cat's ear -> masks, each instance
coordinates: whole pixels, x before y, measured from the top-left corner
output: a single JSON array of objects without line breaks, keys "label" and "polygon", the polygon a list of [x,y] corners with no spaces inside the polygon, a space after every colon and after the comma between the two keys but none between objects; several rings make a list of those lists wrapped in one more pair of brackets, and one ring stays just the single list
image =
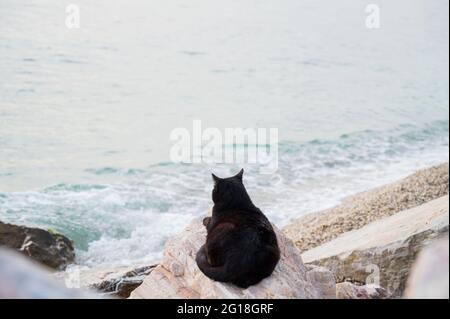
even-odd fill
[{"label": "cat's ear", "polygon": [[220,178],[218,177],[213,173],[211,174],[214,182],[216,184],[219,182]]},{"label": "cat's ear", "polygon": [[240,169],[242,170],[235,176],[241,181],[243,180],[243,177],[244,169]]}]

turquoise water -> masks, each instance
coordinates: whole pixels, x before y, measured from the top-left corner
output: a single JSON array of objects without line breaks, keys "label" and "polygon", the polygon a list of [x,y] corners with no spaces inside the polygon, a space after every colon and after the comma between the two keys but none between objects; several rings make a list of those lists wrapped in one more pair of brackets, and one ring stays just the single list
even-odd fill
[{"label": "turquoise water", "polygon": [[[74,239],[78,250],[78,263],[89,266],[150,262],[160,257],[165,240],[183,228],[193,217],[205,214],[210,206],[211,170],[222,176],[235,173],[242,165],[246,170],[245,182],[253,199],[277,225],[283,226],[293,218],[334,205],[345,196],[395,180],[419,169],[448,160],[449,141],[448,44],[448,1],[378,1],[381,12],[381,29],[370,30],[365,27],[365,1],[359,1],[236,1],[120,1],[76,1],[81,11],[81,29],[67,29],[64,24],[66,2],[1,0],[0,5],[0,220],[55,229]],[[271,175],[261,175],[256,165],[173,164],[169,157],[171,130],[178,127],[191,128],[193,119],[201,119],[205,127],[279,128],[279,171]]]}]

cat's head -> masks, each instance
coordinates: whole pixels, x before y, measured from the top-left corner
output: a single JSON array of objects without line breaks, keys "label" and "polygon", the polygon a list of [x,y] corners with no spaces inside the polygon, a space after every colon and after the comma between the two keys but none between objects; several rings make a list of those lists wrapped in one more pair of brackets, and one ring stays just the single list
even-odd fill
[{"label": "cat's head", "polygon": [[241,203],[247,203],[250,199],[244,186],[243,181],[243,176],[244,170],[243,169],[236,175],[231,177],[225,178],[221,178],[212,173],[212,177],[214,182],[214,187],[212,193],[212,198],[215,205],[219,203],[226,206],[235,206]]}]

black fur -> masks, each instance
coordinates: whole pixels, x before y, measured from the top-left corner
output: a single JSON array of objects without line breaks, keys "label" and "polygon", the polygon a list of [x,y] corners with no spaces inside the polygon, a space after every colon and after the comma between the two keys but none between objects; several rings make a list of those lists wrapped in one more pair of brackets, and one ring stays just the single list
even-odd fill
[{"label": "black fur", "polygon": [[197,253],[196,262],[202,272],[211,279],[223,282],[230,282],[242,288],[246,288],[259,282],[272,274],[280,258],[280,254],[275,233],[270,223],[266,217],[252,202],[243,184],[243,170],[235,176],[223,179],[212,174],[215,183],[212,195],[214,204],[212,216],[204,219],[203,223],[207,229],[207,237],[206,242]]}]

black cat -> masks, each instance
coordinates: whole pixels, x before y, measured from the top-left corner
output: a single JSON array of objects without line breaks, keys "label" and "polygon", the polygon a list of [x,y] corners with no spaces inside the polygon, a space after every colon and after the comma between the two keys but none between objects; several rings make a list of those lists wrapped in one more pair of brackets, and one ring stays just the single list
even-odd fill
[{"label": "black cat", "polygon": [[246,288],[259,282],[272,274],[280,258],[280,254],[275,233],[268,219],[252,202],[243,184],[243,169],[236,176],[222,179],[212,174],[215,183],[212,195],[214,204],[212,216],[204,219],[203,223],[207,229],[207,237],[206,242],[197,253],[196,262],[202,272],[211,279],[222,282],[230,282],[242,288]]}]

